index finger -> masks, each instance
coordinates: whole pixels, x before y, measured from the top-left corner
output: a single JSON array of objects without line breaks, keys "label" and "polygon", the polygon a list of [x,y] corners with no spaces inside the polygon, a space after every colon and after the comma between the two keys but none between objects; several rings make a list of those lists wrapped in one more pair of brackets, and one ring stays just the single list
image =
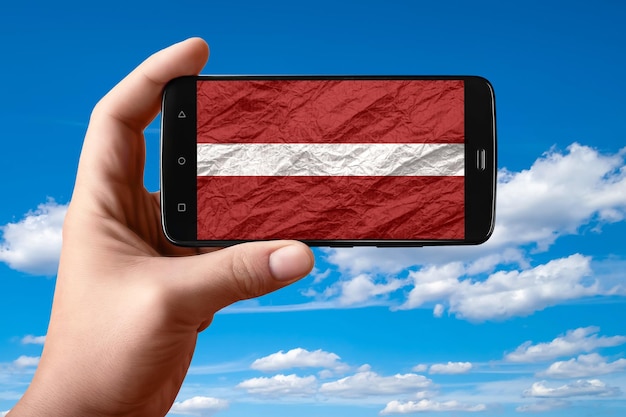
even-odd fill
[{"label": "index finger", "polygon": [[154,54],[147,59],[125,78],[100,101],[94,110],[92,118],[101,116],[110,117],[125,124],[130,128],[142,130],[147,126],[158,112],[162,90],[166,83],[172,79],[180,76],[197,74],[206,63],[208,56],[208,45],[201,38],[192,38],[171,46]]},{"label": "index finger", "polygon": [[[191,38],[160,51],[148,58],[111,90],[94,108],[82,152],[80,165],[87,165],[89,173],[109,175],[134,180],[142,180],[143,165],[144,151],[142,130],[154,119],[159,110],[162,91],[166,83],[179,76],[198,74],[208,59],[208,46],[205,41],[199,38]],[[79,176],[82,171],[79,165]]]}]

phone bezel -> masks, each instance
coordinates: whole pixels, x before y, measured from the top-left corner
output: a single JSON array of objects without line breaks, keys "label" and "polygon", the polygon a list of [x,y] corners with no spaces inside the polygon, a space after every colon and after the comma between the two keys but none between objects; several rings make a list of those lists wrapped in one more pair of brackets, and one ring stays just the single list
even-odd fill
[{"label": "phone bezel", "polygon": [[[492,85],[485,78],[477,76],[371,76],[363,75],[355,76],[333,75],[316,76],[306,75],[202,75],[181,77],[168,82],[163,93],[161,115],[161,210],[163,230],[169,241],[182,246],[228,246],[249,241],[245,240],[197,240],[196,129],[196,82],[201,81],[230,80],[463,80],[465,95],[464,105],[465,115],[465,239],[403,240],[370,239],[364,240],[301,240],[311,246],[344,247],[358,246],[407,247],[441,245],[470,245],[483,243],[492,235],[495,219],[495,201],[497,166],[497,146],[495,112],[495,97]],[[483,150],[484,159],[480,156]],[[180,117],[182,111],[185,117]]]}]

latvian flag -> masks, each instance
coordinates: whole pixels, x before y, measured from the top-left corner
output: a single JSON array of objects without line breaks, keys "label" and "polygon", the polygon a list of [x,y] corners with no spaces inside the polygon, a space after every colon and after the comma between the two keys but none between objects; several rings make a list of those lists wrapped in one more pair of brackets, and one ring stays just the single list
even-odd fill
[{"label": "latvian flag", "polygon": [[464,84],[457,80],[222,80],[201,81],[197,82],[197,158],[198,238],[202,240],[229,240],[291,238],[303,240],[418,239],[463,239],[464,233]]}]

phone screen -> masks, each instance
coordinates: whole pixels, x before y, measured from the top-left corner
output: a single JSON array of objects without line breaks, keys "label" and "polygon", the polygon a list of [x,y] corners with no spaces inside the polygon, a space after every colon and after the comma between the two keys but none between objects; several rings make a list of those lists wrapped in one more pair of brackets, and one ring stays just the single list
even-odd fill
[{"label": "phone screen", "polygon": [[412,79],[390,80],[368,79],[238,79],[200,79],[196,80],[196,153],[197,241],[216,241],[274,239],[332,240],[464,240],[466,227],[465,194],[466,141],[465,136],[465,81],[457,79]]}]

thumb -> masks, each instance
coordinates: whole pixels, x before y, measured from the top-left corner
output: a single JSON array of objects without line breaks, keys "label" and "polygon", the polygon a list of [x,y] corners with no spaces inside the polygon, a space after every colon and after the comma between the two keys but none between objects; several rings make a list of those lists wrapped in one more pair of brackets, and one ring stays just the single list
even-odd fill
[{"label": "thumb", "polygon": [[180,264],[176,266],[180,278],[174,280],[179,302],[183,303],[185,310],[190,307],[200,324],[211,319],[212,315],[220,309],[237,301],[262,296],[288,285],[308,274],[314,266],[314,257],[310,247],[298,241],[265,241],[244,243],[201,255],[170,259]]}]

